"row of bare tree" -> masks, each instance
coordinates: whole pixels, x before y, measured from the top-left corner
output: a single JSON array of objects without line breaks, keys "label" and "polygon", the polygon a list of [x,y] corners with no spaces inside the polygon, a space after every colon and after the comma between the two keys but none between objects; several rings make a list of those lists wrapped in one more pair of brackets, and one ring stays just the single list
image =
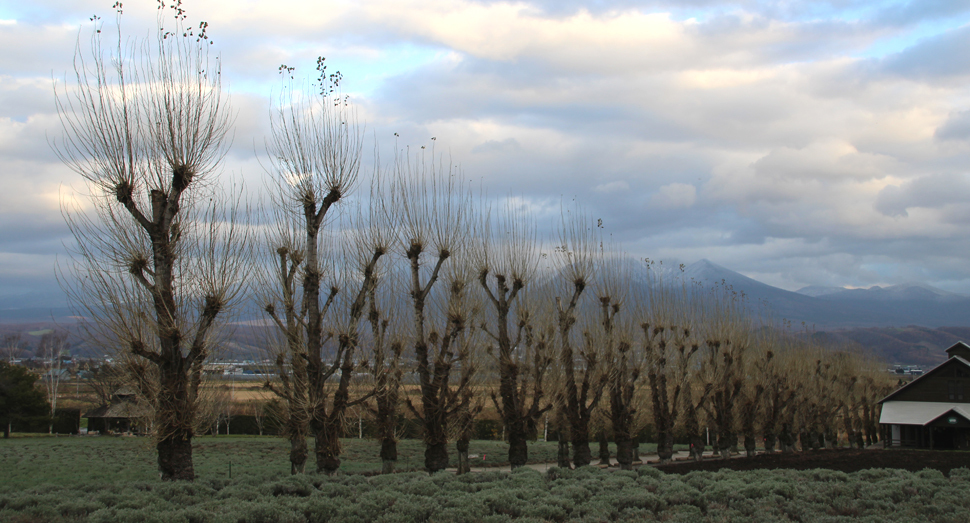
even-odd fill
[{"label": "row of bare tree", "polygon": [[[175,4],[175,31],[160,26],[157,39],[129,45],[122,37],[106,59],[100,24],[92,39],[92,52],[75,52],[75,81],[56,90],[64,135],[55,150],[86,182],[85,190],[65,198],[64,213],[76,240],[64,283],[91,336],[120,356],[154,411],[153,427],[162,479],[194,479],[191,441],[207,403],[202,366],[219,345],[229,311],[250,294],[276,329],[270,340],[278,378],[266,384],[282,401],[293,474],[305,471],[311,434],[317,471],[331,473],[340,466],[340,429],[348,408],[367,406],[377,421],[385,472],[392,472],[396,458],[396,423],[403,408],[422,422],[426,468],[433,473],[448,466],[448,441],[456,440],[464,472],[472,423],[490,401],[503,421],[512,468],[527,463],[527,442],[544,416],[551,414],[572,447],[573,465],[591,463],[589,443],[597,409],[608,416],[622,466],[631,467],[637,430],[650,419],[657,429],[662,459],[669,459],[675,432],[681,427],[699,445],[701,427],[714,427],[720,449],[729,448],[741,433],[753,446],[755,430],[788,441],[796,428],[829,435],[833,413],[842,413],[853,432],[871,423],[871,387],[859,381],[848,384],[848,362],[819,355],[814,366],[784,338],[753,324],[746,303],[728,289],[706,290],[648,263],[632,263],[603,238],[589,216],[576,209],[564,210],[551,239],[543,242],[527,205],[511,197],[492,207],[472,194],[460,170],[429,155],[398,152],[387,168],[375,157],[375,172],[361,181],[363,135],[351,105],[339,95],[339,73],[329,74],[321,58],[316,81],[303,90],[286,88],[272,114],[272,136],[266,141],[269,200],[259,212],[249,212],[237,187],[223,190],[215,180],[233,122],[217,59],[209,55],[204,23],[199,35],[183,28],[184,10]],[[367,374],[370,387],[351,386]],[[409,374],[420,394],[411,395]]]}]

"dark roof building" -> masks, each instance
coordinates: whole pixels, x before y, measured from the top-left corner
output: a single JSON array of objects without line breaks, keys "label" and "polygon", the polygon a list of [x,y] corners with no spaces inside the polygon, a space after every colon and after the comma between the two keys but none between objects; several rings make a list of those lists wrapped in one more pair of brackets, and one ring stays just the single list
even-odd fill
[{"label": "dark roof building", "polygon": [[139,399],[134,387],[126,386],[118,390],[113,394],[110,402],[84,414],[83,417],[88,419],[88,433],[96,431],[101,433],[120,432],[145,432],[145,427],[150,411]]},{"label": "dark roof building", "polygon": [[946,449],[970,449],[970,347],[961,341],[947,349],[948,360],[895,391],[880,402],[882,406],[880,421],[886,446]]}]

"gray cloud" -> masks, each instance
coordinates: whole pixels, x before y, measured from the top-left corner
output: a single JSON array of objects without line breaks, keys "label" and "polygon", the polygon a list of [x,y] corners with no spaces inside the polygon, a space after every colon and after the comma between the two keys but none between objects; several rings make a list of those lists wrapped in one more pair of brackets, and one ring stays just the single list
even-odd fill
[{"label": "gray cloud", "polygon": [[[874,206],[880,212],[888,216],[901,217],[909,217],[908,209],[914,208],[939,209],[951,204],[960,204],[962,208],[970,199],[970,176],[954,174],[938,174],[921,177],[900,186],[890,185],[881,190],[876,198]],[[956,218],[960,221],[964,221],[959,214],[951,214],[951,219]]]},{"label": "gray cloud", "polygon": [[940,140],[965,140],[970,137],[970,111],[958,111],[960,112],[951,113],[943,125],[937,128],[933,136]]},{"label": "gray cloud", "polygon": [[[881,4],[859,1],[803,2],[530,2],[404,1],[309,5],[289,0],[246,8],[214,0],[189,9],[191,16],[210,21],[236,112],[233,147],[224,164],[225,178],[243,179],[254,194],[262,189],[262,169],[254,154],[261,154],[272,96],[283,85],[275,67],[284,62],[310,75],[314,57],[323,55],[338,68],[366,76],[346,83],[367,87],[353,94],[370,139],[376,136],[385,164],[396,147],[418,154],[436,136],[436,152],[460,164],[465,175],[497,198],[512,195],[536,210],[542,227],[550,226],[562,203],[581,202],[633,255],[688,262],[706,258],[790,289],[808,284],[863,285],[919,279],[969,290],[970,218],[963,205],[970,197],[965,167],[970,164],[967,67],[968,28],[939,32],[894,55],[866,59],[855,56],[886,39],[905,37],[924,21],[967,19],[967,2],[917,2]],[[70,70],[78,24],[105,5],[60,3],[37,8],[13,25],[0,25],[0,44],[19,51],[0,56],[0,176],[8,190],[0,194],[0,292],[21,282],[42,285],[64,233],[57,206],[60,184],[75,185],[79,180],[54,157],[45,139],[59,133],[49,78]],[[124,23],[136,34],[147,34],[155,16],[150,6],[132,5]],[[418,48],[418,59],[402,49]]]},{"label": "gray cloud", "polygon": [[885,72],[917,80],[945,79],[952,81],[962,81],[970,72],[970,53],[965,52],[970,42],[970,26],[964,26],[923,40],[901,52],[886,58],[881,65]]}]

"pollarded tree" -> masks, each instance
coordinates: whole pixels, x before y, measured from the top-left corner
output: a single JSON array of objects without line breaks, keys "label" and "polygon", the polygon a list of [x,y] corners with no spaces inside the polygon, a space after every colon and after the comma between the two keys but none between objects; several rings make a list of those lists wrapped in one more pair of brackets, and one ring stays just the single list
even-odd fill
[{"label": "pollarded tree", "polygon": [[882,371],[877,361],[866,360],[863,373],[860,377],[860,389],[859,400],[860,404],[857,408],[861,410],[861,421],[865,437],[865,445],[869,446],[879,441],[879,428],[880,400],[894,390],[894,382],[891,376]]},{"label": "pollarded tree", "polygon": [[[395,307],[388,306],[389,298],[395,295],[394,290],[388,290],[388,285],[372,285],[369,291],[367,320],[370,327],[371,343],[371,363],[369,368],[374,380],[373,405],[367,405],[374,418],[377,429],[377,438],[381,445],[382,474],[393,473],[398,458],[397,445],[397,431],[401,391],[401,385],[404,369],[402,361],[405,340],[397,331],[400,327],[398,317],[391,312]],[[378,287],[382,287],[385,292],[378,294]],[[389,283],[397,283],[392,279]]]},{"label": "pollarded tree", "polygon": [[578,210],[574,213],[564,213],[559,232],[558,243],[555,248],[555,259],[557,263],[555,279],[555,318],[558,336],[557,343],[560,377],[558,394],[561,398],[573,452],[573,464],[577,467],[589,465],[592,457],[589,445],[589,426],[592,414],[599,402],[606,382],[602,367],[601,349],[588,334],[583,336],[578,354],[575,348],[577,341],[574,329],[580,314],[584,292],[594,279],[597,241],[590,219]]},{"label": "pollarded tree", "polygon": [[695,367],[694,362],[699,348],[693,323],[696,319],[696,301],[687,281],[670,282],[662,267],[647,260],[651,282],[648,295],[636,304],[635,316],[640,328],[637,342],[644,357],[652,407],[653,420],[657,435],[657,450],[661,463],[669,462],[673,455],[674,430],[682,413],[685,417],[685,425],[688,433],[696,437],[699,430],[696,402],[698,398],[692,396],[691,381]]},{"label": "pollarded tree", "polygon": [[[744,445],[747,457],[753,457],[756,452],[756,444],[759,436],[765,433],[764,426],[765,418],[762,414],[765,408],[765,397],[768,392],[770,372],[768,371],[774,359],[773,333],[775,329],[762,329],[752,336],[752,342],[747,359],[747,367],[744,372],[745,378],[738,399],[739,427],[744,440]],[[763,439],[766,452],[768,448],[767,441]]]},{"label": "pollarded tree", "polygon": [[613,252],[601,253],[593,291],[596,295],[599,321],[595,332],[603,355],[609,410],[609,416],[616,448],[617,463],[625,470],[631,470],[634,457],[633,446],[635,413],[635,393],[642,375],[643,359],[633,340],[633,327],[620,313],[626,313],[628,291],[632,278],[632,273],[626,265],[620,253],[614,247]]},{"label": "pollarded tree", "polygon": [[796,382],[791,376],[794,370],[791,365],[795,356],[791,337],[779,333],[777,329],[766,329],[758,341],[763,345],[759,356],[753,360],[754,376],[762,383],[762,391],[760,397],[756,398],[756,405],[765,453],[773,453],[779,441],[783,421],[794,406],[794,401],[797,393]]},{"label": "pollarded tree", "polygon": [[287,405],[285,432],[291,443],[291,473],[303,472],[307,455],[306,438],[313,431],[317,472],[333,473],[339,466],[339,436],[346,409],[365,400],[367,395],[351,399],[350,386],[355,369],[362,363],[356,352],[359,347],[359,325],[367,309],[367,300],[377,281],[380,259],[389,251],[391,238],[385,226],[379,185],[373,184],[369,212],[359,212],[349,225],[350,233],[324,229],[334,224],[333,209],[355,189],[361,160],[362,138],[353,110],[345,97],[333,96],[341,77],[339,73],[328,74],[322,58],[317,61],[318,80],[312,87],[315,93],[290,93],[273,115],[273,139],[268,148],[274,185],[273,196],[279,231],[269,238],[267,245],[277,258],[265,280],[271,292],[265,293],[263,307],[280,332],[286,348],[276,356],[280,385],[268,384]]},{"label": "pollarded tree", "polygon": [[486,305],[490,305],[483,328],[492,342],[492,351],[498,362],[499,380],[498,398],[492,393],[493,402],[501,417],[509,444],[509,461],[512,468],[524,466],[528,459],[527,441],[530,427],[535,427],[540,417],[550,408],[543,386],[546,372],[551,364],[551,346],[534,323],[536,311],[532,310],[535,304],[524,298],[527,288],[533,283],[539,261],[538,243],[533,220],[508,200],[494,221],[486,215],[480,235],[481,245],[477,248],[475,264],[479,283],[486,297]]},{"label": "pollarded tree", "polygon": [[[477,343],[471,330],[477,330],[478,312],[470,302],[469,286],[473,281],[468,261],[458,259],[466,245],[473,221],[470,196],[462,183],[460,171],[452,167],[435,166],[433,151],[432,160],[400,158],[396,161],[395,188],[390,192],[393,199],[390,208],[398,234],[397,242],[407,266],[405,278],[410,310],[410,343],[413,349],[421,396],[420,405],[416,406],[409,400],[405,403],[422,424],[425,447],[425,465],[430,474],[445,469],[448,464],[447,446],[450,421],[470,398],[465,393],[474,369],[471,357]],[[450,382],[455,365],[465,369],[454,388]]]},{"label": "pollarded tree", "polygon": [[751,326],[743,298],[731,289],[717,285],[707,297],[703,305],[703,314],[701,320],[703,344],[701,348],[701,373],[703,381],[710,387],[709,400],[703,404],[710,422],[714,425],[717,436],[717,449],[725,459],[729,457],[731,449],[737,445],[738,408],[741,391],[745,381],[745,357],[750,345]]},{"label": "pollarded tree", "polygon": [[130,44],[119,34],[114,56],[107,57],[99,21],[88,52],[75,51],[74,82],[62,90],[54,86],[65,139],[54,146],[63,160],[86,180],[88,206],[65,201],[64,214],[77,244],[71,251],[70,277],[64,283],[78,314],[89,318],[89,334],[126,355],[148,362],[158,380],[152,400],[158,462],[163,480],[190,480],[194,478],[191,443],[203,363],[211,352],[213,331],[246,280],[246,259],[250,242],[245,228],[237,227],[239,198],[219,191],[213,178],[226,151],[232,119],[222,86],[219,61],[210,56],[204,21],[198,34],[184,27],[185,12],[175,4],[176,22],[172,32],[163,27],[161,15],[156,38]]}]

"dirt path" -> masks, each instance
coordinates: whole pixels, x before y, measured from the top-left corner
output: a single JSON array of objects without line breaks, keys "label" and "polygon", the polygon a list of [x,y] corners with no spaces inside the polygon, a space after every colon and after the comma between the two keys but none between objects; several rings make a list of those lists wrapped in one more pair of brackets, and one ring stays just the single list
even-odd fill
[{"label": "dirt path", "polygon": [[659,469],[665,472],[682,474],[697,470],[718,470],[724,468],[735,470],[777,469],[809,470],[818,468],[848,472],[852,472],[872,468],[891,468],[918,471],[928,468],[938,470],[947,476],[952,469],[964,467],[970,469],[970,452],[962,451],[944,451],[889,449],[827,449],[805,452],[764,454],[749,458],[726,460],[706,460],[702,462],[687,462],[658,465]]}]

